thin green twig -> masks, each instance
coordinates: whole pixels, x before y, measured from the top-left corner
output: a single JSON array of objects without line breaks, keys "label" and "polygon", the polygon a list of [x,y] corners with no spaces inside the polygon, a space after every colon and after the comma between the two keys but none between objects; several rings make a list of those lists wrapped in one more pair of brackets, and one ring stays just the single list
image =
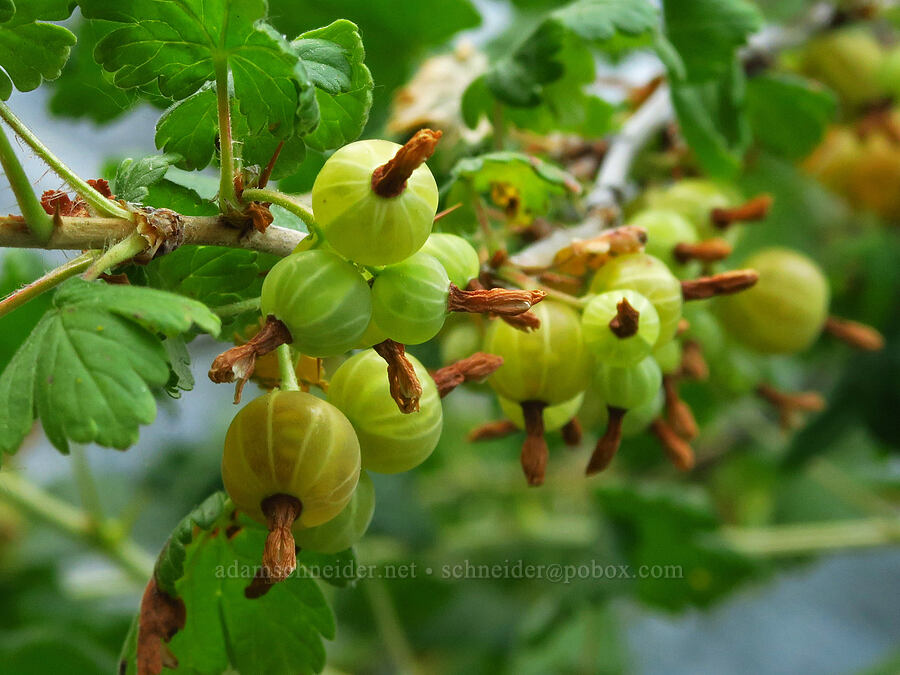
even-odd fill
[{"label": "thin green twig", "polygon": [[131,259],[148,248],[148,242],[141,234],[134,232],[111,247],[95,260],[84,274],[84,279],[89,280],[96,279],[107,270]]},{"label": "thin green twig", "polygon": [[20,288],[0,301],[0,317],[12,311],[44,293],[52,289],[64,281],[86,270],[95,259],[100,255],[101,251],[91,250],[52,270],[36,280]]},{"label": "thin green twig", "polygon": [[5,103],[0,102],[0,118],[6,121],[15,132],[52,170],[66,181],[84,200],[97,215],[132,220],[132,214],[103,195],[75,173],[58,158],[37,138],[35,134],[16,117]]},{"label": "thin green twig", "polygon": [[0,163],[13,191],[17,202],[28,227],[35,236],[42,242],[47,243],[52,233],[54,224],[53,219],[43,208],[2,126],[0,126]]}]

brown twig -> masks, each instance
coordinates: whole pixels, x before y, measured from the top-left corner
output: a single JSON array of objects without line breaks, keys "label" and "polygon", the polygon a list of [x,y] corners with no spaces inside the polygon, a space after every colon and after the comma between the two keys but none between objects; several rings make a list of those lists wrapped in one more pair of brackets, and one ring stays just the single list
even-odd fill
[{"label": "brown twig", "polygon": [[500,367],[504,361],[502,357],[482,352],[477,352],[452,364],[432,372],[431,375],[437,386],[440,397],[443,398],[458,386],[468,381],[480,381],[485,379]]},{"label": "brown twig", "polygon": [[224,352],[215,358],[210,368],[208,375],[213,382],[220,383],[237,381],[234,400],[235,405],[240,402],[243,387],[252,374],[258,357],[273,351],[282,344],[288,344],[292,343],[292,337],[285,324],[273,316],[269,314],[264,325],[257,334],[245,344],[236,346]]},{"label": "brown twig", "polygon": [[283,140],[278,143],[275,149],[272,156],[263,171],[260,175],[258,183],[258,188],[265,188],[270,178],[275,165],[283,148],[285,142]]},{"label": "brown twig", "polygon": [[706,299],[714,296],[732,294],[748,289],[757,283],[759,276],[755,270],[749,269],[731,271],[691,280],[685,280],[681,282],[682,294],[685,301]]},{"label": "brown twig", "polygon": [[395,197],[402,193],[406,186],[406,182],[415,170],[431,157],[443,132],[423,129],[419,131],[402,146],[391,160],[375,169],[372,175],[372,190],[381,197],[388,198]]},{"label": "brown twig", "polygon": [[405,354],[405,346],[392,340],[388,339],[372,347],[388,364],[387,372],[390,386],[390,392],[393,399],[402,413],[411,413],[419,410],[419,399],[422,393],[422,388],[412,364]]},{"label": "brown twig", "polygon": [[853,348],[864,351],[878,351],[884,348],[885,340],[883,336],[877,329],[862,323],[829,315],[824,326],[824,331],[830,335],[844,342]]}]

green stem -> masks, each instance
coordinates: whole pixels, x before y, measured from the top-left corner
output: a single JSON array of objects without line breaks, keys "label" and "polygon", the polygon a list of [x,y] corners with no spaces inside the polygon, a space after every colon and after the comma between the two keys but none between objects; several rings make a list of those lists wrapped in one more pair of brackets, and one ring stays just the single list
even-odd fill
[{"label": "green stem", "polygon": [[55,497],[17,473],[3,472],[0,476],[0,499],[17,507],[31,516],[53,527],[76,540],[82,541],[106,555],[139,584],[144,584],[153,573],[154,559],[131,540],[116,536],[117,528],[114,522],[105,521],[100,528],[80,509]]},{"label": "green stem", "polygon": [[71,448],[72,464],[74,476],[84,511],[89,520],[96,526],[102,525],[105,519],[99,492],[88,462],[85,448],[77,444],[73,444]]},{"label": "green stem", "polygon": [[141,234],[134,232],[111,247],[95,260],[82,277],[87,280],[95,280],[107,270],[131,259],[148,248],[148,242]]},{"label": "green stem", "polygon": [[43,208],[29,181],[27,176],[4,130],[0,126],[0,163],[6,175],[27,225],[34,235],[42,242],[48,241],[53,231],[53,218]]},{"label": "green stem", "polygon": [[295,367],[290,346],[289,344],[282,344],[276,349],[277,353],[281,382],[281,390],[286,391],[300,391],[300,387],[296,375]]},{"label": "green stem", "polygon": [[228,213],[238,210],[238,199],[234,187],[235,166],[228,86],[228,67],[226,59],[218,59],[215,64],[216,87],[219,131],[220,161],[220,175],[219,198],[220,210],[224,213]]},{"label": "green stem", "polygon": [[232,303],[212,309],[221,318],[229,317],[238,315],[248,311],[256,310],[260,310],[261,300],[260,296]]},{"label": "green stem", "polygon": [[406,675],[413,675],[419,672],[412,649],[405,634],[392,599],[382,579],[373,579],[362,581],[362,587],[367,597],[376,624],[384,642],[388,653],[394,664],[394,671]]},{"label": "green stem", "polygon": [[495,149],[499,151],[503,151],[505,144],[505,124],[503,104],[499,101],[495,101],[492,113],[492,123]]},{"label": "green stem", "polygon": [[60,266],[50,271],[43,276],[19,289],[0,301],[0,317],[12,311],[45,292],[50,290],[69,278],[78,274],[87,269],[94,260],[100,255],[100,251],[93,250],[87,252]]},{"label": "green stem", "polygon": [[252,201],[267,202],[278,205],[287,210],[304,222],[308,229],[312,233],[318,233],[319,228],[312,212],[290,195],[281,192],[276,190],[257,188],[248,188],[243,191],[242,196],[245,201]]},{"label": "green stem", "polygon": [[76,174],[58,158],[16,117],[5,103],[0,102],[0,118],[6,121],[19,137],[26,142],[38,156],[46,162],[51,169],[61,177],[78,193],[97,215],[132,220],[132,214],[104,196]]},{"label": "green stem", "polygon": [[489,258],[497,251],[499,246],[496,240],[495,234],[487,214],[481,201],[481,197],[472,186],[469,191],[470,200],[474,209],[479,226]]},{"label": "green stem", "polygon": [[856,520],[794,524],[755,528],[724,527],[720,531],[721,536],[733,547],[746,554],[758,556],[792,556],[836,550],[892,545],[900,542],[900,518],[876,517]]}]

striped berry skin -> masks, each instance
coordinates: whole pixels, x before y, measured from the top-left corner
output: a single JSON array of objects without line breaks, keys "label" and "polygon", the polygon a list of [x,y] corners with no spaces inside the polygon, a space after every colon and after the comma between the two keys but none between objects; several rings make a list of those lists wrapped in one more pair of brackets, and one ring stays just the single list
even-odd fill
[{"label": "striped berry skin", "polygon": [[292,254],[278,262],[267,275],[262,288],[261,307],[263,315],[273,315],[287,326],[293,339],[293,347],[303,354],[315,357],[337,356],[353,348],[365,333],[372,317],[372,301],[370,288],[355,267],[335,254],[324,250],[309,250]]},{"label": "striped berry skin", "polygon": [[337,516],[349,502],[356,487],[360,472],[360,448],[355,431],[349,420],[333,405],[308,393],[296,391],[276,391],[254,399],[240,410],[233,420],[226,435],[222,464],[222,475],[225,488],[237,507],[259,522],[267,523],[261,505],[266,498],[276,495],[289,495],[299,500],[303,509],[295,523],[296,528],[319,526]]},{"label": "striped berry skin", "polygon": [[365,140],[351,143],[339,149],[328,159],[316,178],[312,192],[312,203],[314,216],[326,239],[341,255],[360,264],[378,266],[400,262],[420,249],[430,234],[439,199],[437,184],[428,167],[423,164],[413,171],[400,195],[384,198],[373,190],[372,179],[374,171],[393,158],[401,146],[385,140]]},{"label": "striped berry skin", "polygon": [[349,503],[335,518],[319,526],[303,529],[294,529],[295,542],[301,549],[326,554],[338,553],[351,547],[363,537],[371,521],[375,506],[375,492],[372,480],[364,470],[360,475],[358,484]]},{"label": "striped berry skin", "polygon": [[364,469],[380,473],[397,473],[410,470],[426,460],[437,445],[443,426],[442,406],[437,387],[425,367],[414,357],[407,354],[422,387],[422,393],[419,399],[419,412],[402,413],[391,396],[386,362],[372,349],[356,354],[341,365],[334,374],[329,385],[328,400],[345,414],[357,432]]},{"label": "striped berry skin", "polygon": [[433,338],[442,328],[446,317],[450,281],[444,268],[436,258],[425,253],[419,252],[398,264],[389,266],[378,272],[372,288],[373,304],[373,317],[379,329],[392,340],[404,344],[420,344]]}]

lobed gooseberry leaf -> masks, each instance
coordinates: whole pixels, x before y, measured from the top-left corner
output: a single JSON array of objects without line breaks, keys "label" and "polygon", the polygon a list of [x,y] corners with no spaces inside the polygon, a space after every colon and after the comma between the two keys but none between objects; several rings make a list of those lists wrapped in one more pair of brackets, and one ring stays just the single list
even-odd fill
[{"label": "lobed gooseberry leaf", "polygon": [[118,87],[112,82],[112,75],[106,72],[93,58],[93,52],[99,40],[117,26],[113,23],[98,21],[81,21],[75,29],[77,42],[60,77],[53,82],[49,108],[54,115],[73,118],[87,117],[97,124],[109,122],[130,109],[139,101],[137,90],[125,90]]},{"label": "lobed gooseberry leaf", "polygon": [[292,133],[313,129],[318,121],[318,112],[311,83],[302,63],[283,36],[263,21],[267,8],[265,0],[186,0],[176,3],[160,0],[123,0],[112,4],[103,0],[81,0],[81,9],[85,18],[111,21],[121,25],[100,40],[95,50],[95,57],[114,77],[115,84],[123,88],[145,87],[156,81],[163,96],[178,100],[185,99],[213,79],[225,64],[229,68],[238,105],[252,133],[264,131],[280,138],[288,138]]},{"label": "lobed gooseberry leaf", "polygon": [[0,378],[0,451],[14,453],[37,418],[41,419],[47,437],[60,451],[67,452],[69,440],[123,449],[137,441],[139,426],[154,421],[157,407],[151,389],[165,385],[170,377],[169,358],[157,334],[175,336],[196,326],[212,334],[219,334],[220,320],[199,302],[162,291],[73,279],[58,287],[52,306],[14,356]]},{"label": "lobed gooseberry leaf", "polygon": [[162,342],[169,360],[170,372],[169,378],[164,387],[167,394],[173,398],[180,398],[182,391],[190,391],[194,389],[195,381],[190,366],[191,361],[185,340],[182,336],[168,337]]},{"label": "lobed gooseberry leaf", "polygon": [[799,159],[805,156],[818,145],[835,114],[837,101],[833,93],[814,82],[800,77],[784,74],[767,74],[752,78],[747,82],[746,105],[749,122],[755,138],[761,145],[775,153],[791,159]]},{"label": "lobed gooseberry leaf", "polygon": [[213,157],[218,130],[216,94],[214,84],[210,82],[205,84],[197,91],[167,109],[156,122],[155,145],[167,153],[179,154],[183,159],[178,165],[186,169],[202,169],[210,163]]},{"label": "lobed gooseberry leaf", "polygon": [[[186,620],[184,628],[175,634],[168,646],[185,672],[209,674],[225,672],[231,669],[241,672],[310,673],[321,671],[325,664],[325,653],[322,638],[333,639],[335,628],[332,612],[316,581],[302,571],[275,585],[262,597],[248,600],[243,593],[259,567],[266,531],[257,524],[236,515],[233,504],[222,491],[208,498],[177,525],[159,556],[155,567],[154,578],[159,590],[184,602]],[[136,639],[126,643],[122,661],[123,672],[135,673]]]},{"label": "lobed gooseberry leaf", "polygon": [[644,602],[673,610],[693,605],[706,607],[736,586],[762,571],[758,563],[731,549],[716,539],[715,531],[719,524],[712,508],[702,493],[686,491],[682,485],[676,489],[659,485],[646,484],[641,486],[608,485],[596,492],[597,504],[610,519],[629,563],[636,570],[642,565],[662,567],[659,576],[636,579],[637,593]]},{"label": "lobed gooseberry leaf", "polygon": [[181,156],[173,154],[150,155],[137,160],[130,158],[124,159],[117,168],[112,190],[117,198],[129,202],[144,203],[149,194],[149,188],[163,179],[169,167],[179,161]]},{"label": "lobed gooseberry leaf", "polygon": [[65,20],[70,16],[75,6],[75,0],[28,0],[15,3],[6,0],[6,4],[0,7],[0,99],[5,100],[9,98],[14,87],[20,91],[30,91],[39,87],[44,80],[53,80],[60,76],[77,37],[67,28],[47,22]]},{"label": "lobed gooseberry leaf", "polygon": [[320,151],[337,148],[357,139],[365,127],[372,103],[374,83],[370,71],[364,62],[365,51],[358,27],[350,21],[338,20],[328,26],[304,33],[291,43],[305,64],[316,87],[316,97],[320,112],[320,122],[317,128],[304,137],[306,144],[313,149]]}]

